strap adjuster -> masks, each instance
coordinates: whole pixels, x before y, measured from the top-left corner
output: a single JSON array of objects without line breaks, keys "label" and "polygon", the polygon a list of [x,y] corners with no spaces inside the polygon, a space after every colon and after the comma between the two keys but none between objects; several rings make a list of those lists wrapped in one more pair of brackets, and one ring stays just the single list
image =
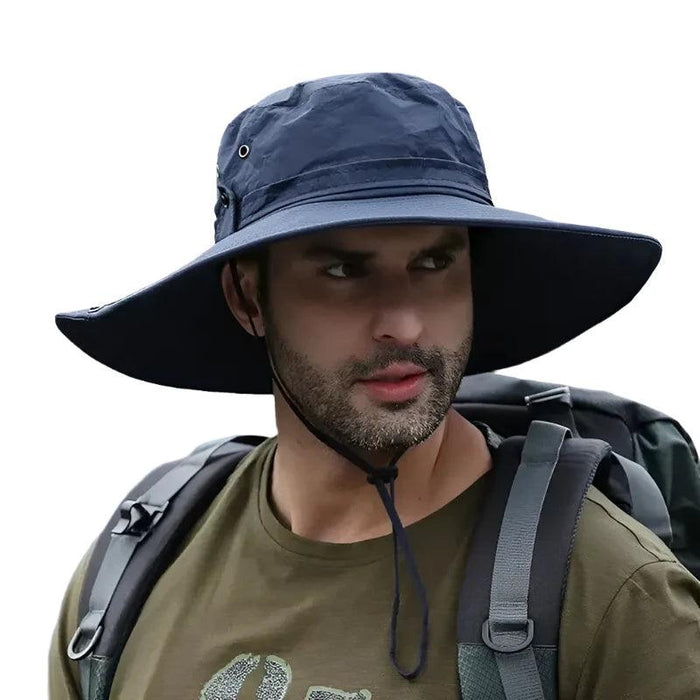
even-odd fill
[{"label": "strap adjuster", "polygon": [[398,476],[398,468],[396,464],[385,467],[375,468],[372,473],[367,476],[367,482],[374,485],[380,482],[389,483],[390,481]]},{"label": "strap adjuster", "polygon": [[114,534],[119,534],[135,536],[141,539],[146,536],[154,526],[158,523],[169,503],[168,501],[161,505],[155,505],[136,500],[127,499],[120,506],[120,519],[111,531]]},{"label": "strap adjuster", "polygon": [[[510,623],[496,622],[501,629],[495,634],[502,639],[504,635],[507,635],[507,640],[499,641],[494,641],[492,625],[495,623],[488,617],[482,625],[482,638],[485,644],[493,650],[502,653],[512,653],[520,651],[528,646],[532,643],[534,636],[534,623],[532,619],[527,618],[525,625],[517,622]],[[512,641],[512,637],[520,632],[525,636],[524,642]]]},{"label": "strap adjuster", "polygon": [[525,403],[529,406],[535,403],[541,403],[547,401],[559,401],[569,406],[573,406],[570,389],[569,386],[564,385],[530,395],[524,397]]}]

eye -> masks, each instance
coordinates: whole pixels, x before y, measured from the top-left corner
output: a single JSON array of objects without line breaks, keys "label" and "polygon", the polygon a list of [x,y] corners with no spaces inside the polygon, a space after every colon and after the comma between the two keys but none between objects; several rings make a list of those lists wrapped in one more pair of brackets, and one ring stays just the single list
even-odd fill
[{"label": "eye", "polygon": [[332,265],[328,267],[324,268],[324,273],[328,276],[332,277],[336,279],[348,279],[348,276],[340,276],[333,274],[329,274],[329,271],[335,268],[341,268],[345,266],[349,267],[352,269],[356,269],[358,266],[352,263],[346,262],[340,262]]},{"label": "eye", "polygon": [[435,271],[440,271],[447,268],[454,261],[454,257],[446,253],[440,254],[426,256],[423,260],[438,260],[443,262],[442,266],[437,267],[425,268]]},{"label": "eye", "polygon": [[[438,272],[444,270],[454,261],[454,256],[445,253],[425,256],[422,260],[440,261],[437,267],[428,267],[418,268],[424,271]],[[361,272],[357,274],[343,275],[338,275],[330,273],[331,270],[344,267],[348,267],[352,270],[357,271],[361,269],[361,265],[349,262],[339,262],[323,269],[323,273],[326,275],[336,279],[349,279],[353,277],[360,277],[364,275]]]}]

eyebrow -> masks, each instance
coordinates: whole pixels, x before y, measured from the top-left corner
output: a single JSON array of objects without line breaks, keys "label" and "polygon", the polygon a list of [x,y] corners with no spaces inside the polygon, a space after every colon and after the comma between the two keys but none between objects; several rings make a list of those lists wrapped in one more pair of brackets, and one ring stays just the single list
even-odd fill
[{"label": "eyebrow", "polygon": [[[372,251],[352,250],[332,245],[319,243],[308,246],[301,255],[304,260],[315,260],[331,258],[346,260],[351,262],[360,263],[377,258],[377,253]],[[456,252],[466,248],[466,241],[463,235],[455,231],[450,231],[443,234],[439,239],[429,246],[417,251],[413,251],[411,257],[420,257],[432,254],[446,252]]]}]

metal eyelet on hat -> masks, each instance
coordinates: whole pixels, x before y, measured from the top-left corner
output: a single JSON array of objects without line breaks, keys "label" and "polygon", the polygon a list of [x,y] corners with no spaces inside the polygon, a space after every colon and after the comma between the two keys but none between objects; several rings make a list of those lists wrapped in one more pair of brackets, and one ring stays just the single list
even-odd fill
[{"label": "metal eyelet on hat", "polygon": [[238,154],[240,158],[244,158],[247,157],[250,151],[250,147],[245,144],[241,144],[243,145],[240,145],[238,150]]}]

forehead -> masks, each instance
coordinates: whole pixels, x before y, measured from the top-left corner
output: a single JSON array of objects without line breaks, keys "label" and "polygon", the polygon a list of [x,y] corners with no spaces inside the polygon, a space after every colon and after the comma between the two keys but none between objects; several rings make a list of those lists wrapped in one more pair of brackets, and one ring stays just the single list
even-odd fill
[{"label": "forehead", "polygon": [[270,247],[284,254],[285,258],[292,257],[300,259],[315,260],[333,256],[335,252],[346,251],[360,257],[368,259],[385,255],[396,256],[413,256],[433,247],[443,247],[460,250],[468,247],[468,231],[467,226],[407,223],[326,229],[275,243]]}]

